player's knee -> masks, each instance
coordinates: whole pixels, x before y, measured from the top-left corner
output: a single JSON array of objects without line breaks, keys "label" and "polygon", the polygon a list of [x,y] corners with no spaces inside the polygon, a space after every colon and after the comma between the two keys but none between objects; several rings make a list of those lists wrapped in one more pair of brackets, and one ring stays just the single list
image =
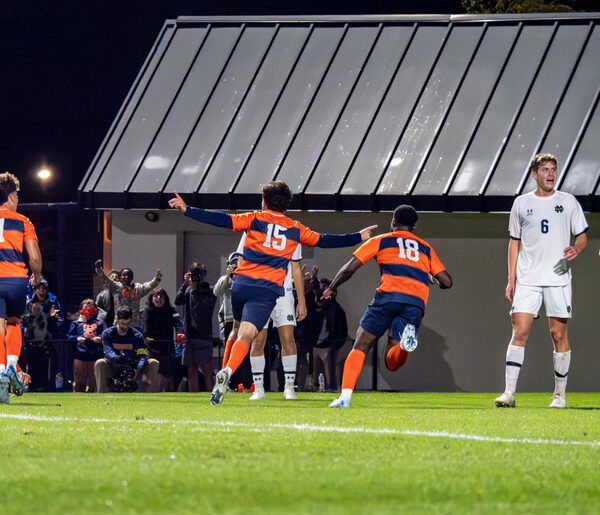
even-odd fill
[{"label": "player's knee", "polygon": [[517,326],[513,326],[513,328],[511,344],[519,346],[524,346],[529,336],[529,330]]},{"label": "player's knee", "polygon": [[551,337],[555,346],[559,352],[563,352],[562,348],[565,346],[567,338],[567,333],[566,328],[560,327],[554,327],[550,329]]}]

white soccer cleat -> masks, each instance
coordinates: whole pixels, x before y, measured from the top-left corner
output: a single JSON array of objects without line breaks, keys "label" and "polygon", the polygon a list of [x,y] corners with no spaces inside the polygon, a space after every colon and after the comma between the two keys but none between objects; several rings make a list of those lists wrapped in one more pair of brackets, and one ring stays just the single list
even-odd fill
[{"label": "white soccer cleat", "polygon": [[217,373],[215,380],[215,385],[212,391],[210,400],[210,404],[214,406],[222,403],[224,395],[227,390],[230,377],[229,373],[225,368]]},{"label": "white soccer cleat", "polygon": [[418,343],[415,326],[411,324],[407,324],[404,329],[401,338],[400,344],[401,348],[407,352],[412,352],[418,347]]},{"label": "white soccer cleat", "polygon": [[567,408],[567,405],[565,397],[560,395],[554,395],[551,403],[548,408],[558,408],[562,409]]},{"label": "white soccer cleat", "polygon": [[286,386],[284,389],[283,395],[285,400],[297,400],[297,396],[295,390],[293,386]]},{"label": "white soccer cleat", "polygon": [[264,387],[255,385],[255,389],[254,393],[250,396],[249,400],[254,401],[260,400],[264,400],[266,395],[265,396],[265,392]]},{"label": "white soccer cleat", "polygon": [[495,406],[498,407],[512,408],[516,407],[516,404],[514,396],[511,392],[505,392],[495,399],[494,402]]},{"label": "white soccer cleat", "polygon": [[0,404],[9,404],[9,392],[10,380],[7,375],[3,373],[0,377]]},{"label": "white soccer cleat", "polygon": [[329,407],[332,408],[340,408],[344,409],[349,408],[351,407],[351,403],[350,399],[345,399],[341,397],[339,397],[330,403]]}]

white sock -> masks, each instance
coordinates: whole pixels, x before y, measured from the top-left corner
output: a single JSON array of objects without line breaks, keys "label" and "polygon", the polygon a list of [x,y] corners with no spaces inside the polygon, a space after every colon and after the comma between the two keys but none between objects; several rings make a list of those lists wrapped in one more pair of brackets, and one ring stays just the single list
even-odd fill
[{"label": "white sock", "polygon": [[8,355],[7,358],[7,367],[13,366],[16,371],[17,368],[18,356],[14,355]]},{"label": "white sock", "polygon": [[553,352],[553,357],[555,377],[555,388],[554,395],[556,395],[564,397],[566,389],[567,379],[571,357],[571,351],[561,353]]},{"label": "white sock", "polygon": [[345,400],[350,400],[353,392],[353,390],[349,388],[344,388],[346,389],[342,389],[341,392],[340,398],[344,399]]},{"label": "white sock", "polygon": [[515,394],[517,382],[521,367],[524,361],[524,356],[525,348],[509,344],[507,349],[506,358],[506,363],[505,378],[506,384],[505,391]]},{"label": "white sock", "polygon": [[250,361],[253,379],[255,387],[264,387],[264,372],[266,360],[264,355],[259,356],[250,356]]},{"label": "white sock", "polygon": [[282,362],[285,378],[285,386],[294,386],[296,374],[297,362],[297,354],[292,354],[294,355],[282,356]]}]

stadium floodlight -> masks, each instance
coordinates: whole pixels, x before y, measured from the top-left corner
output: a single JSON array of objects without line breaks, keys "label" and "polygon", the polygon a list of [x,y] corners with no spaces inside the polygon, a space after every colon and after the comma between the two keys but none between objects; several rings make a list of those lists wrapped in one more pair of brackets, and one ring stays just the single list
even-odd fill
[{"label": "stadium floodlight", "polygon": [[44,167],[37,171],[36,175],[39,180],[44,183],[46,183],[51,179],[53,174],[51,169]]}]

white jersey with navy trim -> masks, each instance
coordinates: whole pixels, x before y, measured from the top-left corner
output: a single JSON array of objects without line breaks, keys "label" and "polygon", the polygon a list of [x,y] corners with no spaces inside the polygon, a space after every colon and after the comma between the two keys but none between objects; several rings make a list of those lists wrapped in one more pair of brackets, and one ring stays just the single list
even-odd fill
[{"label": "white jersey with navy trim", "polygon": [[571,245],[571,237],[580,235],[589,229],[581,206],[572,194],[556,191],[551,196],[541,197],[532,192],[520,196],[515,199],[510,213],[509,228],[510,238],[522,241],[517,262],[516,279],[518,283],[531,286],[562,286],[569,283],[571,279],[570,268],[563,255],[564,249]]}]

